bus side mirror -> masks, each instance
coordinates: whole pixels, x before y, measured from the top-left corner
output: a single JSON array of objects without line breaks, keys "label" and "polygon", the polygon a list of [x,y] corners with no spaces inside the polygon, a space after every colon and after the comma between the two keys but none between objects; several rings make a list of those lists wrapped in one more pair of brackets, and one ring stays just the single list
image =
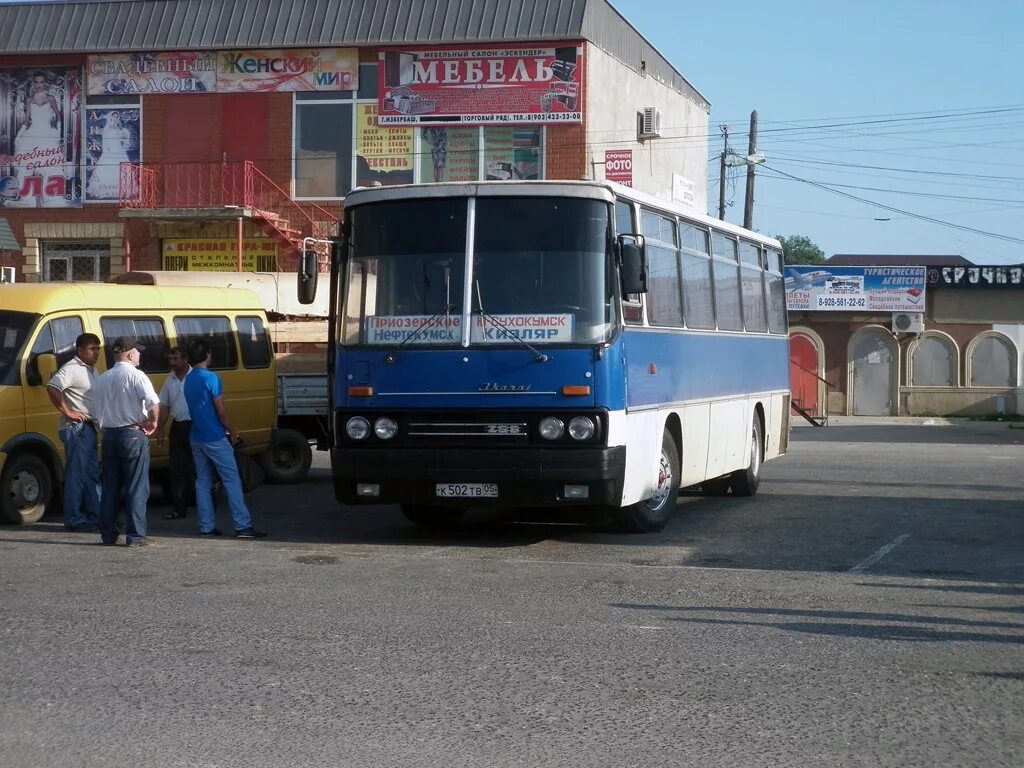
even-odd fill
[{"label": "bus side mirror", "polygon": [[642,294],[647,292],[647,263],[643,237],[639,235],[619,235],[618,242],[621,268],[622,288],[624,295],[635,294]]},{"label": "bus side mirror", "polygon": [[298,302],[305,305],[312,304],[315,300],[319,270],[318,255],[315,251],[305,250],[301,257],[297,285]]},{"label": "bus side mirror", "polygon": [[[33,385],[48,384],[51,379],[58,369],[56,356],[52,353],[40,353],[35,358],[35,371],[29,371],[29,378],[34,379],[28,382]],[[34,374],[38,372],[38,380]]]}]

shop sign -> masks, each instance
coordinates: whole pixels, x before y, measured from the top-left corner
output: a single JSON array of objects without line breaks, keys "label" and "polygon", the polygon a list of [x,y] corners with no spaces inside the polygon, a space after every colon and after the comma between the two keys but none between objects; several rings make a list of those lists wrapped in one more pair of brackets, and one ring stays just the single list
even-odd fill
[{"label": "shop sign", "polygon": [[81,89],[81,69],[62,67],[32,67],[28,68],[0,68],[0,120],[4,126],[0,131],[0,208],[64,208],[81,206]]},{"label": "shop sign", "polygon": [[632,187],[632,150],[606,150],[605,155],[605,176],[606,180],[616,182],[628,187]]},{"label": "shop sign", "polygon": [[353,48],[327,48],[321,49],[255,50],[208,52],[157,52],[89,55],[87,62],[89,95],[126,95],[225,92],[349,91],[358,88],[358,51]]},{"label": "shop sign", "polygon": [[120,163],[139,163],[141,151],[141,109],[136,106],[121,106],[117,107],[91,108],[86,110],[86,199],[91,202],[118,202],[120,195]]},{"label": "shop sign", "polygon": [[522,46],[481,48],[468,46],[437,49],[382,51],[379,55],[378,97],[380,110],[379,123],[383,125],[427,123],[497,124],[504,123],[582,123],[583,84],[582,79],[583,47],[579,44],[555,46],[529,43]]},{"label": "shop sign", "polygon": [[377,104],[357,104],[356,156],[356,186],[370,186],[377,182],[384,186],[411,183],[414,179],[414,128],[381,126],[377,124]]},{"label": "shop sign", "polygon": [[[163,268],[167,270],[184,271],[237,271],[237,241],[229,238],[171,238],[162,240]],[[243,241],[243,271],[277,271],[277,248],[275,242],[268,238],[248,238]]]},{"label": "shop sign", "polygon": [[964,288],[1024,288],[1024,265],[998,265],[994,266],[953,266],[933,268],[928,270],[928,281],[930,285],[959,287]]},{"label": "shop sign", "polygon": [[926,270],[924,266],[894,267],[830,267],[826,265],[785,266],[785,281],[787,310],[891,312],[922,312],[925,304]]}]

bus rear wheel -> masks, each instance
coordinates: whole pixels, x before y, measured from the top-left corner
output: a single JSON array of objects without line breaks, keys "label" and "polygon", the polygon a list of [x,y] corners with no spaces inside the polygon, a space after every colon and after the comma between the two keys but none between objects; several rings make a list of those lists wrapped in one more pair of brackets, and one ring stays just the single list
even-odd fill
[{"label": "bus rear wheel", "polygon": [[753,421],[748,466],[731,474],[730,480],[733,496],[752,496],[756,494],[760,481],[761,469],[763,457],[763,439],[760,418],[755,414]]},{"label": "bus rear wheel", "polygon": [[0,522],[17,525],[34,523],[42,518],[54,494],[54,489],[52,475],[46,463],[35,455],[25,453],[9,458],[0,477]]},{"label": "bus rear wheel", "polygon": [[615,521],[621,530],[632,533],[652,533],[662,530],[670,520],[675,510],[679,492],[679,472],[680,464],[679,451],[671,434],[666,431],[664,435],[659,459],[657,487],[650,498],[616,510]]},{"label": "bus rear wheel", "polygon": [[417,504],[404,504],[400,506],[403,514],[408,520],[418,526],[434,529],[451,527],[460,521],[464,514],[465,510],[454,508],[433,506]]}]

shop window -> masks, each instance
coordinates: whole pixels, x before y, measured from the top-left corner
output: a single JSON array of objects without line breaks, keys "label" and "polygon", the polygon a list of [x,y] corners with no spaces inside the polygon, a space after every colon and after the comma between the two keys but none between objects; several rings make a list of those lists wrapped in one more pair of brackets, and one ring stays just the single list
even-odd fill
[{"label": "shop window", "polygon": [[986,335],[976,340],[971,349],[970,356],[970,387],[1001,387],[1005,388],[1017,386],[1017,356],[1012,343],[1004,337],[996,335]]},{"label": "shop window", "polygon": [[107,281],[110,275],[110,242],[76,242],[42,241],[44,281],[51,282],[80,281]]},{"label": "shop window", "polygon": [[104,352],[108,370],[115,362],[112,346],[115,339],[122,336],[134,338],[146,348],[140,354],[139,369],[147,373],[165,373],[169,371],[168,355],[169,345],[163,322],[160,318],[143,318],[101,317],[100,323],[103,339]]},{"label": "shop window", "polygon": [[295,100],[294,152],[294,195],[301,199],[334,199],[343,197],[351,188],[353,146],[353,106],[351,102],[325,100],[323,94],[312,94],[320,97],[320,101]]},{"label": "shop window", "polygon": [[243,366],[247,368],[265,368],[269,366],[272,358],[272,353],[268,335],[262,319],[257,316],[239,316],[236,321]]},{"label": "shop window", "polygon": [[359,78],[357,98],[362,99],[371,99],[376,101],[378,97],[378,82],[379,64],[375,62],[373,63],[364,63],[359,65]]},{"label": "shop window", "polygon": [[421,182],[464,181],[476,181],[480,179],[479,161],[480,131],[478,127],[463,128],[459,127],[442,127],[427,126],[419,128],[419,177]]},{"label": "shop window", "polygon": [[923,336],[914,347],[911,359],[911,386],[957,387],[957,357],[956,348],[952,341],[944,336],[934,334]]},{"label": "shop window", "polygon": [[483,128],[484,160],[484,171],[486,180],[523,180],[543,179],[542,127],[521,127],[487,126]]},{"label": "shop window", "polygon": [[193,317],[175,317],[173,323],[179,346],[187,352],[189,343],[196,339],[203,339],[208,345],[211,352],[211,360],[208,367],[212,370],[231,370],[236,368],[238,359],[233,333],[227,317]]},{"label": "shop window", "polygon": [[83,324],[81,318],[77,316],[49,320],[41,329],[31,350],[26,369],[26,378],[29,385],[39,385],[43,383],[38,367],[38,357],[42,354],[55,354],[58,368],[73,358],[76,350],[75,344],[76,340],[83,332]]}]

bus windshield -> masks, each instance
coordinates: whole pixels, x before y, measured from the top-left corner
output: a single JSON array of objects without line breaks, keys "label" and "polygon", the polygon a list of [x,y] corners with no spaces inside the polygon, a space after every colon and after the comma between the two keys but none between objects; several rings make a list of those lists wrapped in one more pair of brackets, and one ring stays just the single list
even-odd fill
[{"label": "bus windshield", "polygon": [[0,314],[0,385],[19,385],[18,360],[21,351],[24,346],[30,330],[39,316],[31,313],[2,310]]},{"label": "bus windshield", "polygon": [[597,344],[609,339],[614,326],[614,274],[609,256],[609,205],[597,200],[560,197],[485,197],[476,199],[470,275],[466,276],[468,201],[465,197],[398,201],[358,206],[351,211],[348,277],[341,340],[345,345],[459,345],[468,322],[470,345],[505,345],[525,341],[531,344]]}]

